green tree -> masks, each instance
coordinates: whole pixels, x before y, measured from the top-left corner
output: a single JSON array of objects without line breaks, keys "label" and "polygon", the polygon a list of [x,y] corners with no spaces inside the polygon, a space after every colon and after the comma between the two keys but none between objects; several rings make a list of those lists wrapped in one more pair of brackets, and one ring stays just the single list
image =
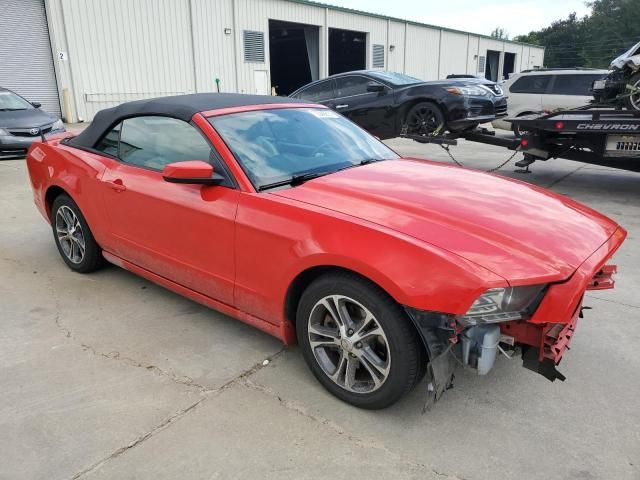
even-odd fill
[{"label": "green tree", "polygon": [[584,54],[586,61],[585,66],[600,68],[606,68],[614,58],[623,53],[640,40],[640,0],[596,0],[589,4],[592,9],[587,25],[589,35],[584,44]]},{"label": "green tree", "polygon": [[567,19],[554,22],[548,27],[544,28],[540,31],[532,32],[527,35],[516,37],[516,40],[528,43],[542,45],[546,47],[545,54],[545,66],[558,68],[562,68],[584,66],[585,60],[581,46],[584,44],[585,32],[585,19],[579,19],[574,11]]},{"label": "green tree", "polygon": [[490,34],[491,37],[503,40],[509,40],[509,35],[507,31],[503,28],[501,27],[496,27]]},{"label": "green tree", "polygon": [[545,67],[585,67],[606,68],[613,59],[640,40],[640,0],[594,0],[588,4],[591,8],[591,13],[580,20],[574,12],[568,18],[554,22],[548,27],[515,38],[514,40],[545,46]]}]

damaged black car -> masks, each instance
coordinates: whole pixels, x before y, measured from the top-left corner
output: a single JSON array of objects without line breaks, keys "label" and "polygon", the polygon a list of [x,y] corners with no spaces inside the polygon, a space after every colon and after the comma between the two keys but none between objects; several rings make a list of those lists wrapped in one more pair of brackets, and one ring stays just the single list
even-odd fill
[{"label": "damaged black car", "polygon": [[303,86],[289,96],[326,105],[344,115],[371,133],[382,139],[394,138],[404,134],[426,136],[441,135],[447,131],[456,132],[475,129],[480,123],[490,122],[507,114],[507,100],[498,84],[481,78],[454,78],[436,81],[424,81],[404,74],[377,70],[366,70],[338,74]]}]

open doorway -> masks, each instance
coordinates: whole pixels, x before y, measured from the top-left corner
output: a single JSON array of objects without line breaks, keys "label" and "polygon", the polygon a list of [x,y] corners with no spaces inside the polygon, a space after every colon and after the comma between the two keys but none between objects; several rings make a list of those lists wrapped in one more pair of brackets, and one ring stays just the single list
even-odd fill
[{"label": "open doorway", "polygon": [[366,33],[354,31],[330,28],[329,31],[329,75],[356,70],[362,70],[366,68]]},{"label": "open doorway", "polygon": [[302,86],[312,81],[319,79],[319,27],[302,24],[272,20],[269,20],[269,38],[271,85],[278,95],[288,95]]},{"label": "open doorway", "polygon": [[492,81],[497,82],[499,73],[500,51],[487,50],[486,63],[485,74],[485,78]]},{"label": "open doorway", "polygon": [[509,78],[509,75],[515,71],[516,54],[514,53],[504,52],[504,59],[503,72],[502,76],[505,80]]}]

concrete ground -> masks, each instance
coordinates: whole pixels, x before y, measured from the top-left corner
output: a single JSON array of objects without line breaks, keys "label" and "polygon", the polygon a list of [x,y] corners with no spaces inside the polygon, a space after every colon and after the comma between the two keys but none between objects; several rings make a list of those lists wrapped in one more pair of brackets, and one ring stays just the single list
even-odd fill
[{"label": "concrete ground", "polygon": [[[326,393],[307,371],[297,347],[284,349],[276,340],[241,323],[196,304],[113,266],[88,276],[71,273],[58,256],[49,228],[33,207],[24,160],[0,162],[0,442],[0,479],[120,479],[315,478],[518,479],[640,479],[640,255],[640,175],[560,160],[532,165],[533,174],[515,174],[511,163],[498,173],[544,186],[581,201],[613,217],[629,230],[629,238],[615,258],[620,267],[617,289],[589,294],[586,303],[594,309],[588,311],[560,368],[568,381],[551,383],[520,366],[520,361],[501,358],[487,378],[459,371],[456,384],[430,412],[422,414],[425,384],[391,409],[373,412],[356,410]],[[510,154],[505,150],[463,142],[451,151],[468,167],[486,169],[497,166]],[[396,140],[388,143],[404,154],[451,162],[440,148]]]}]

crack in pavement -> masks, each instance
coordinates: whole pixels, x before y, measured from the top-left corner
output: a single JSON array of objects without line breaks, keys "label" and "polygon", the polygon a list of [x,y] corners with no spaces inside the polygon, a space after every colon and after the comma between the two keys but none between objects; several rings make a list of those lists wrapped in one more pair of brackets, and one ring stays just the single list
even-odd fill
[{"label": "crack in pavement", "polygon": [[298,403],[290,401],[281,397],[279,394],[269,387],[252,381],[249,378],[245,377],[241,384],[248,388],[255,390],[277,400],[281,406],[317,423],[326,426],[332,430],[337,434],[346,438],[361,447],[378,450],[388,455],[392,458],[406,465],[419,468],[427,471],[439,476],[442,476],[450,480],[467,480],[461,477],[440,472],[429,466],[423,463],[412,460],[401,455],[391,450],[383,444],[370,440],[366,440],[358,437],[348,432],[338,424],[326,418],[311,413]]},{"label": "crack in pavement", "polygon": [[640,309],[640,306],[617,301],[615,300],[606,299],[590,295],[585,295],[585,297],[609,303],[617,304],[618,305],[636,309]]},{"label": "crack in pavement", "polygon": [[129,366],[146,370],[160,376],[168,378],[178,384],[198,389],[202,393],[207,393],[211,390],[204,385],[197,383],[191,378],[187,376],[180,376],[171,371],[167,371],[155,365],[136,360],[132,358],[123,356],[118,351],[114,351],[106,353],[98,350],[90,344],[84,343],[75,337],[70,329],[63,324],[60,313],[61,306],[56,296],[50,276],[47,276],[54,301],[55,307],[55,314],[54,321],[59,330],[63,333],[64,337],[70,339],[74,345],[78,346],[96,356],[111,360],[119,361]]},{"label": "crack in pavement", "polygon": [[[144,434],[138,437],[128,444],[115,450],[109,455],[82,470],[71,477],[71,480],[76,480],[104,466],[104,465],[151,438],[160,432],[166,429],[195,409],[207,399],[216,397],[228,389],[237,384],[241,384],[244,380],[265,366],[264,360],[257,363],[250,368],[242,372],[219,387],[215,389],[209,389],[201,392],[202,397],[188,406],[176,412]],[[287,349],[284,345],[281,349],[266,358],[268,364],[279,356]]]},{"label": "crack in pavement", "polygon": [[563,181],[577,172],[581,170],[587,166],[587,164],[583,164],[574,170],[553,181],[548,185],[542,188],[550,189]]}]

